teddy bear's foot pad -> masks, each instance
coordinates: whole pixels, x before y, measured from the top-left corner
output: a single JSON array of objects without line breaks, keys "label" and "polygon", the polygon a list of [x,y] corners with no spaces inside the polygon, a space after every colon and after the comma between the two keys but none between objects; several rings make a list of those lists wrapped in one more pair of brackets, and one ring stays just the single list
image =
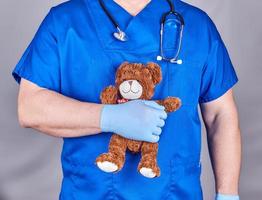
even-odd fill
[{"label": "teddy bear's foot pad", "polygon": [[118,166],[115,164],[111,162],[107,161],[102,161],[104,162],[97,162],[97,165],[102,171],[110,173],[110,172],[114,172],[118,170]]},{"label": "teddy bear's foot pad", "polygon": [[149,168],[143,167],[139,170],[142,175],[148,178],[152,178],[156,177],[156,172],[155,174],[151,168]]}]

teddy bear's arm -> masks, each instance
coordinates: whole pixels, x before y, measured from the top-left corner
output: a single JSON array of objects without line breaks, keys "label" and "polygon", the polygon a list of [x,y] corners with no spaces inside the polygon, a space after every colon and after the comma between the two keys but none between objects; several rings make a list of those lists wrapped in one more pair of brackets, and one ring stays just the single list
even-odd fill
[{"label": "teddy bear's arm", "polygon": [[175,97],[167,97],[166,99],[162,100],[156,100],[157,103],[165,107],[165,111],[168,112],[173,112],[179,109],[181,105],[181,100],[179,98]]},{"label": "teddy bear's arm", "polygon": [[116,87],[114,86],[109,86],[105,88],[100,95],[100,99],[102,104],[116,104],[117,102],[117,97],[118,91]]}]

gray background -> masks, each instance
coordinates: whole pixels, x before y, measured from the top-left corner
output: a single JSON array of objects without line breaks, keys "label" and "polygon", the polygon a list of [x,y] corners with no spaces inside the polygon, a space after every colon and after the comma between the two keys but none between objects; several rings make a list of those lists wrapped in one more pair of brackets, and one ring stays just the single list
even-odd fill
[{"label": "gray background", "polygon": [[[30,41],[43,18],[47,13],[50,7],[62,1],[54,0],[0,0],[0,95],[0,185],[0,200],[53,200],[58,199],[61,178],[60,153],[62,140],[43,135],[33,130],[20,128],[17,119],[17,98],[18,86],[11,76],[11,71]],[[262,117],[262,95],[261,91],[262,79],[261,59],[262,55],[262,27],[261,18],[262,0],[187,0],[191,3],[205,10],[215,22],[227,46],[240,80],[235,89],[236,100],[239,109],[243,141],[243,163],[241,176],[240,193],[243,200],[260,200],[262,196],[262,125],[261,121]],[[213,177],[207,152],[205,134],[203,134],[203,171],[202,176],[205,199],[213,199],[214,189]]]}]

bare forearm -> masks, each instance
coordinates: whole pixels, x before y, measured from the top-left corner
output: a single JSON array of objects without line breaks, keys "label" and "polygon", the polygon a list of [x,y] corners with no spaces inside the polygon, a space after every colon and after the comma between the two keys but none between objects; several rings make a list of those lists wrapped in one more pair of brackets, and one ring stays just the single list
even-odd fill
[{"label": "bare forearm", "polygon": [[211,159],[216,181],[216,192],[224,194],[238,194],[238,185],[240,169],[241,157],[241,142],[240,131],[237,125],[231,124],[232,121],[224,121],[219,119],[219,116],[214,123],[213,128],[208,129],[208,140]]},{"label": "bare forearm", "polygon": [[99,124],[100,120],[100,113],[102,108],[102,104],[96,104],[77,101],[77,100],[67,97],[55,92],[49,90],[43,89],[28,93],[21,88],[19,93],[18,104],[18,110],[19,120],[22,126],[27,127],[33,128],[50,135],[58,137],[75,137],[87,135],[96,134],[100,132]]},{"label": "bare forearm", "polygon": [[216,183],[216,189],[217,193],[234,195],[238,193],[238,186],[240,170],[241,160],[241,138],[239,126],[238,115],[236,105],[234,100],[232,88],[229,91],[217,100],[201,105],[202,114],[207,130],[208,143],[211,160],[215,177]]}]

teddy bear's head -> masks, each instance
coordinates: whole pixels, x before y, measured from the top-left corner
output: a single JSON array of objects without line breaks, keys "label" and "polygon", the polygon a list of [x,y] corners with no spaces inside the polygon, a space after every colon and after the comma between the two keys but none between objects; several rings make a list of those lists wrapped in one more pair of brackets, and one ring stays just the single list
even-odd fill
[{"label": "teddy bear's head", "polygon": [[161,67],[155,63],[151,62],[149,62],[145,65],[140,63],[135,63],[123,62],[118,69],[116,73],[116,86],[119,90],[120,95],[124,98],[130,100],[139,99],[143,99],[148,100],[152,98],[154,94],[154,90],[155,86],[162,80]]}]

